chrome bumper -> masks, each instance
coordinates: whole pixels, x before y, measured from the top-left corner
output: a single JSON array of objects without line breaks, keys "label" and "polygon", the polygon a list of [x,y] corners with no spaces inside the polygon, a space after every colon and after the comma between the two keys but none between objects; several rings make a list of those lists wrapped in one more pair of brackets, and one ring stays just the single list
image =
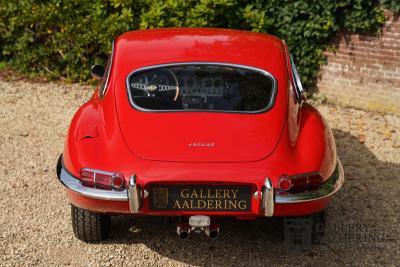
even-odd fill
[{"label": "chrome bumper", "polygon": [[282,204],[299,203],[313,201],[329,197],[336,193],[342,186],[344,182],[344,171],[341,163],[339,159],[337,159],[337,165],[336,169],[330,178],[322,186],[315,190],[311,191],[307,191],[299,193],[287,194],[285,191],[285,194],[280,194],[280,192],[276,192],[275,199],[275,203]]},{"label": "chrome bumper", "polygon": [[62,158],[61,156],[57,165],[57,175],[60,181],[64,186],[73,191],[83,196],[91,198],[107,200],[114,201],[127,201],[128,199],[127,190],[125,189],[120,191],[110,190],[104,190],[83,186],[80,181],[80,180],[75,177],[66,170],[63,165]]},{"label": "chrome bumper", "polygon": [[[274,189],[270,179],[266,177],[262,191],[261,208],[265,216],[274,216],[274,204],[285,204],[300,203],[318,200],[324,198],[329,197],[338,191],[342,186],[344,182],[344,173],[342,165],[338,158],[337,163],[337,168],[334,173],[327,182],[324,183],[320,188],[316,190],[290,194],[286,192],[283,193]],[[143,203],[143,190],[136,183],[136,176],[132,175],[128,184],[128,188],[120,191],[112,190],[105,190],[87,187],[82,185],[79,179],[75,177],[64,168],[61,155],[57,165],[57,176],[62,184],[69,189],[83,196],[91,198],[113,201],[129,201],[130,209],[132,213],[138,213]]]},{"label": "chrome bumper", "polygon": [[57,166],[57,175],[60,182],[66,187],[74,192],[86,197],[111,201],[129,201],[130,209],[132,213],[137,213],[141,207],[142,201],[141,191],[136,184],[135,176],[131,177],[128,187],[128,189],[118,190],[105,190],[88,187],[82,185],[80,180],[75,177],[66,170],[63,165],[62,156],[60,156]]},{"label": "chrome bumper", "polygon": [[330,178],[322,186],[315,190],[311,191],[307,191],[299,193],[291,193],[283,192],[276,190],[274,194],[274,189],[267,185],[272,183],[267,177],[262,192],[262,208],[264,212],[265,216],[273,216],[274,204],[293,204],[319,200],[325,198],[329,197],[336,193],[342,186],[344,182],[344,172],[343,167],[339,159],[337,159],[337,166],[334,172]]}]

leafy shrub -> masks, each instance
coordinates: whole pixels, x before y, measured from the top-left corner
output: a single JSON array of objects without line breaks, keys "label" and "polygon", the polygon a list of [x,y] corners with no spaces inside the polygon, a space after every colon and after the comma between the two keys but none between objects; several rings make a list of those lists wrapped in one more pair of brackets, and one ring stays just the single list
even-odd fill
[{"label": "leafy shrub", "polygon": [[380,1],[384,7],[396,13],[399,13],[400,11],[400,1],[398,0],[380,0]]},{"label": "leafy shrub", "polygon": [[[105,62],[113,38],[128,30],[163,27],[217,27],[241,29],[269,33],[278,36],[286,41],[299,66],[299,70],[306,86],[312,85],[315,80],[319,66],[323,61],[323,52],[338,29],[346,29],[352,31],[378,31],[384,21],[384,15],[378,2],[373,0],[311,0],[250,0],[155,0],[151,1],[139,0],[93,0],[89,1],[79,0],[22,0],[16,1],[0,0],[0,35],[1,57],[0,61],[22,72],[60,78],[72,81],[86,81],[89,77],[88,69],[91,64]],[[397,0],[381,0],[384,5],[399,9]]]}]

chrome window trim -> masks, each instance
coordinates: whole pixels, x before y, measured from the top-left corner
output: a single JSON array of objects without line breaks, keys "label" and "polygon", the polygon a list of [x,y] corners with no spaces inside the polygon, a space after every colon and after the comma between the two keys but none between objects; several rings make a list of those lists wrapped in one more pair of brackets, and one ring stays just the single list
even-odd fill
[{"label": "chrome window trim", "polygon": [[296,95],[299,101],[301,100],[304,89],[299,76],[296,65],[295,64],[292,56],[290,54],[290,61],[292,73],[293,79]]},{"label": "chrome window trim", "polygon": [[[164,113],[173,112],[177,113],[182,112],[195,112],[222,113],[245,114],[254,114],[263,113],[269,110],[274,106],[276,98],[278,91],[277,81],[275,77],[270,73],[262,69],[245,65],[229,63],[219,62],[177,62],[175,63],[171,63],[155,65],[148,66],[139,68],[129,73],[126,79],[126,88],[130,104],[134,108],[140,111],[146,112],[159,113]],[[244,69],[260,73],[266,76],[272,80],[272,95],[270,100],[267,106],[261,110],[251,111],[235,111],[213,110],[200,110],[196,109],[174,110],[154,110],[143,108],[135,104],[132,98],[129,82],[131,76],[139,72],[153,69],[158,68],[167,67],[182,66],[186,65],[201,65],[208,66],[206,65],[214,66],[231,67]]]},{"label": "chrome window trim", "polygon": [[108,61],[109,66],[108,73],[106,73],[106,80],[103,89],[99,88],[99,96],[102,97],[104,96],[109,84],[109,80],[113,63],[114,49],[114,45],[115,43],[113,39],[111,53],[109,63]]}]

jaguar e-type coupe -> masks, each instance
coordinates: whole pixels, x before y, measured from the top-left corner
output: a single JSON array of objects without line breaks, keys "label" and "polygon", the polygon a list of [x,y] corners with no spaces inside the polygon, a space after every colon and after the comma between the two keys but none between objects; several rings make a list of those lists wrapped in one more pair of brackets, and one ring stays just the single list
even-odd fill
[{"label": "jaguar e-type coupe", "polygon": [[187,238],[191,232],[203,232],[210,237],[216,237],[221,227],[218,222],[220,217],[232,217],[242,220],[252,220],[262,217],[284,217],[284,234],[290,242],[310,243],[319,241],[324,231],[325,218],[323,211],[344,182],[343,168],[336,154],[335,142],[331,131],[321,114],[304,99],[302,85],[293,60],[284,41],[271,35],[234,30],[195,28],[141,30],[124,33],[114,40],[111,55],[105,67],[95,64],[91,70],[92,76],[100,81],[90,100],[79,108],[73,118],[68,131],[63,152],[57,164],[58,180],[65,186],[71,205],[72,224],[75,237],[87,242],[105,239],[110,229],[110,216],[123,214],[135,216],[163,216],[177,219],[176,230],[180,238]]}]

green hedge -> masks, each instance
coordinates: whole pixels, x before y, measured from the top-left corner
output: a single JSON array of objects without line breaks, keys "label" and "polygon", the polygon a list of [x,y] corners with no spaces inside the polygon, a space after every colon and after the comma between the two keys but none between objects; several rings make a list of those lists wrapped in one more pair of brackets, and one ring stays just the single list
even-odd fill
[{"label": "green hedge", "polygon": [[[89,79],[88,67],[94,63],[104,63],[109,52],[112,39],[125,31],[137,29],[165,27],[217,27],[243,29],[273,34],[285,39],[299,66],[299,70],[306,86],[311,86],[315,80],[319,67],[324,61],[323,52],[338,29],[346,29],[352,31],[378,31],[385,20],[380,3],[373,0],[300,0],[296,1],[284,0],[198,0],[155,0],[151,1],[139,0],[112,0],[108,1],[98,0],[72,0],[68,1],[58,0],[22,0],[16,1],[0,0],[0,39],[1,53],[0,66],[7,66],[31,75],[40,75],[72,81],[85,81]],[[382,0],[382,4],[394,9],[399,8],[398,0]]]}]

